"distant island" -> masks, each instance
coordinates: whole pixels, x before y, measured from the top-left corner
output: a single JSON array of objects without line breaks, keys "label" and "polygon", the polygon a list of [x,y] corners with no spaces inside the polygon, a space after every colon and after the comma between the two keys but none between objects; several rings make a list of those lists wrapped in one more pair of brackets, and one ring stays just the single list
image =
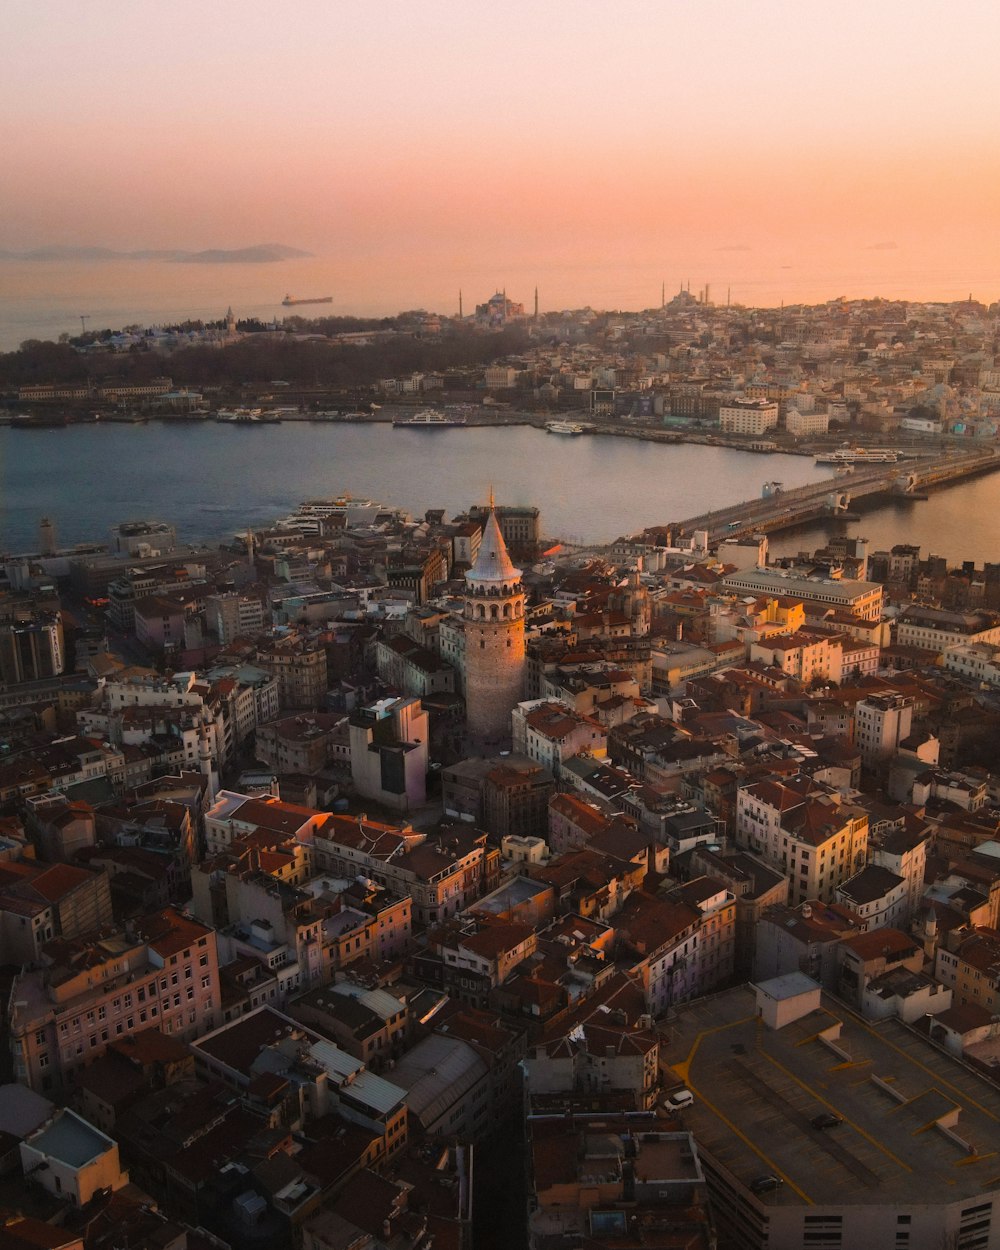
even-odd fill
[{"label": "distant island", "polygon": [[279,244],[266,243],[244,248],[191,251],[177,249],[122,251],[102,247],[84,246],[53,246],[37,248],[22,252],[0,250],[0,260],[50,261],[93,261],[126,260],[211,264],[242,263],[267,263],[313,256],[310,252]]}]

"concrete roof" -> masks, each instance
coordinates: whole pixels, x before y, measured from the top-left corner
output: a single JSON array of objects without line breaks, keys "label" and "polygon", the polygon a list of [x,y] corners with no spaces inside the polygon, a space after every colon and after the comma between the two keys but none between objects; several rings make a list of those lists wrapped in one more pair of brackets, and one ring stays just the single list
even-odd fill
[{"label": "concrete roof", "polygon": [[[766,1205],[909,1206],[954,1203],[995,1188],[997,1169],[993,1148],[1000,1135],[1000,1090],[895,1019],[871,1025],[839,1003],[824,997],[819,1008],[779,1030],[759,1027],[752,988],[741,987],[677,1008],[660,1056],[695,1095],[694,1105],[685,1112],[685,1126],[696,1135],[700,1151],[745,1184],[766,1171],[782,1176],[785,1186],[760,1200]],[[813,1129],[809,1121],[820,1112],[839,1115],[844,1123],[827,1133]],[[957,1109],[959,1115],[949,1134],[939,1122]]]},{"label": "concrete roof", "polygon": [[755,988],[759,989],[773,1000],[784,1001],[815,990],[819,988],[818,984],[811,978],[802,972],[792,972],[757,983]]},{"label": "concrete roof", "polygon": [[79,1168],[112,1148],[115,1143],[69,1109],[58,1112],[54,1119],[27,1140],[26,1145],[32,1149],[70,1167]]}]

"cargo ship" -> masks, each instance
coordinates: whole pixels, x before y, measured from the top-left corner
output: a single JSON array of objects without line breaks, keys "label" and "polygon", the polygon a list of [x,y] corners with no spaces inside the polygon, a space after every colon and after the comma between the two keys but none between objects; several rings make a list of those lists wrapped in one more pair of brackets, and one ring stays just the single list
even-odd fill
[{"label": "cargo ship", "polygon": [[332,304],[332,296],[307,298],[293,298],[290,294],[286,294],[282,302],[283,307],[316,304]]}]

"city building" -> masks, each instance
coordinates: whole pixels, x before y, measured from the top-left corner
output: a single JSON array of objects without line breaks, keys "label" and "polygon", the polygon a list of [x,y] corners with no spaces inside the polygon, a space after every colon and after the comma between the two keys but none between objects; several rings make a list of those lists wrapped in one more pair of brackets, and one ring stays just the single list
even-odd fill
[{"label": "city building", "polygon": [[406,814],[425,803],[430,731],[428,714],[424,711],[419,698],[385,699],[360,710],[351,717],[349,725],[351,773],[355,788],[361,796],[377,801],[393,811]]},{"label": "city building", "polygon": [[868,836],[868,814],[862,807],[846,802],[838,792],[802,774],[781,779],[776,777],[739,788],[737,795],[736,838],[740,845],[789,878],[789,901],[792,905],[816,899],[832,903],[838,887],[862,868],[866,860]]},{"label": "city building", "polygon": [[778,426],[779,416],[779,404],[764,399],[740,398],[728,402],[720,406],[719,413],[720,430],[725,433],[759,436]]},{"label": "city building", "polygon": [[683,1121],[697,1142],[720,1243],[741,1250],[780,1250],[815,1245],[871,1250],[889,1247],[992,1246],[997,1240],[1000,1200],[990,1148],[1000,1116],[1000,1095],[995,1086],[898,1021],[886,1018],[874,1030],[841,1004],[824,996],[816,982],[797,971],[783,977],[728,991],[675,1011],[663,1050],[665,1059],[694,1096]]},{"label": "city building", "polygon": [[105,930],[72,939],[55,939],[44,948],[41,966],[23,969],[14,980],[11,994],[10,1043],[16,1079],[39,1092],[66,1091],[77,1068],[104,1055],[110,1042],[147,1025],[184,1040],[190,1040],[222,1018],[216,932],[170,908],[139,918],[125,930]]},{"label": "city building", "polygon": [[860,752],[864,767],[873,769],[891,759],[900,745],[910,734],[913,715],[913,699],[906,695],[890,693],[870,695],[855,705],[855,743]]}]

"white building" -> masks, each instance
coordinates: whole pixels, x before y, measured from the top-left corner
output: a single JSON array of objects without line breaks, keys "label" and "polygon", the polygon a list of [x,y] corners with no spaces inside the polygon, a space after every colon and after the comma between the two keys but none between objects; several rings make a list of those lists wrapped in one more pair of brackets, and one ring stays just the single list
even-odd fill
[{"label": "white building", "polygon": [[855,708],[855,744],[859,751],[864,768],[873,768],[892,757],[903,740],[910,735],[914,700],[908,696],[887,693],[872,695],[859,702]]},{"label": "white building", "polygon": [[352,781],[359,794],[376,801],[397,812],[409,812],[426,802],[426,781],[429,759],[429,717],[417,698],[383,699],[351,716],[349,731]]},{"label": "white building", "polygon": [[942,659],[943,667],[952,672],[983,684],[991,686],[1000,686],[1000,647],[987,643],[972,643],[953,646],[945,650]]},{"label": "white building", "polygon": [[838,887],[836,893],[837,901],[852,909],[861,917],[866,931],[885,927],[904,928],[908,919],[909,907],[909,886],[905,879],[887,868],[869,864]]},{"label": "white building", "polygon": [[778,426],[779,408],[778,403],[760,399],[741,398],[727,402],[721,406],[719,412],[720,430],[725,433],[752,435],[760,435]]}]

